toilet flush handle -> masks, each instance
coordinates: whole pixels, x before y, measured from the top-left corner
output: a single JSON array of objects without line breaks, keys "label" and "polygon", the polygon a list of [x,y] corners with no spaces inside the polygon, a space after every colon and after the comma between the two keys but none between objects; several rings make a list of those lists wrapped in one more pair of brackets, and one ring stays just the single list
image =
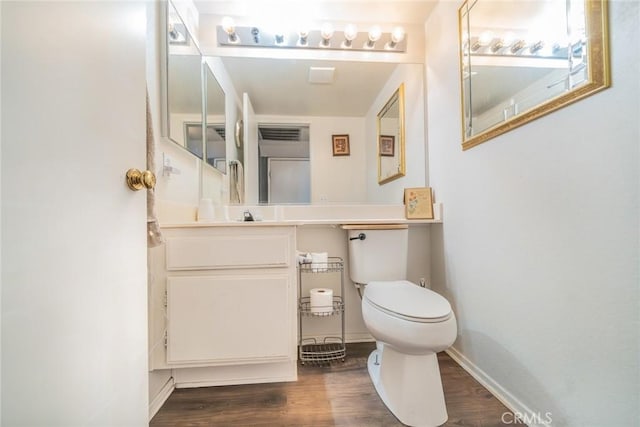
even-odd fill
[{"label": "toilet flush handle", "polygon": [[359,233],[359,235],[358,236],[349,238],[349,240],[364,240],[366,239],[366,235],[363,233]]}]

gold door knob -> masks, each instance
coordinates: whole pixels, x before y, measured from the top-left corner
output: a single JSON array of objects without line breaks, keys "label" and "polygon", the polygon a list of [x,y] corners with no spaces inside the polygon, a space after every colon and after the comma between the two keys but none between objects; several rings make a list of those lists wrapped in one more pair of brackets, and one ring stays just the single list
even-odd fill
[{"label": "gold door knob", "polygon": [[126,180],[127,184],[131,190],[136,191],[143,189],[143,188],[152,189],[155,187],[156,179],[154,173],[148,170],[142,171],[135,169],[129,169],[126,174]]}]

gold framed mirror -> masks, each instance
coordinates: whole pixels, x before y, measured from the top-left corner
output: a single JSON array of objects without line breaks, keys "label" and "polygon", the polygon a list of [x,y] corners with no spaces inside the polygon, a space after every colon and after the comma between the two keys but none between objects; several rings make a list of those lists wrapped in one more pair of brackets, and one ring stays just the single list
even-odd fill
[{"label": "gold framed mirror", "polygon": [[610,86],[607,26],[607,0],[575,0],[544,2],[497,2],[489,0],[466,0],[459,9],[462,148],[466,150]]},{"label": "gold framed mirror", "polygon": [[401,84],[377,115],[377,140],[378,180],[379,186],[399,178],[405,175],[405,137],[404,84]]}]

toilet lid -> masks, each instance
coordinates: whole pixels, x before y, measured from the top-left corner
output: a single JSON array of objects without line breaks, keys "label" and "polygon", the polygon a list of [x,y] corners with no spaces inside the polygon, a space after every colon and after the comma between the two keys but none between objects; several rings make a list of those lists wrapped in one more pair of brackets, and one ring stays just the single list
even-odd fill
[{"label": "toilet lid", "polygon": [[446,320],[451,315],[451,307],[448,301],[440,295],[428,289],[420,287],[408,281],[380,281],[367,283],[364,296],[367,300],[391,314],[396,314],[400,317],[411,319],[418,321],[422,319],[432,321]]}]

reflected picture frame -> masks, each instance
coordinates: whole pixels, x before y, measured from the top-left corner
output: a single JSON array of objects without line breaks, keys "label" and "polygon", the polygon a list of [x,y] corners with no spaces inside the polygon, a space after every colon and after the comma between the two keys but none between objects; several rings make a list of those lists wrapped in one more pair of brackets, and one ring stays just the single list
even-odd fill
[{"label": "reflected picture frame", "polygon": [[339,135],[332,135],[332,142],[333,156],[349,156],[350,152],[349,135],[347,134],[343,134]]},{"label": "reflected picture frame", "polygon": [[379,140],[379,152],[380,156],[395,157],[395,137],[392,135],[380,135]]}]

